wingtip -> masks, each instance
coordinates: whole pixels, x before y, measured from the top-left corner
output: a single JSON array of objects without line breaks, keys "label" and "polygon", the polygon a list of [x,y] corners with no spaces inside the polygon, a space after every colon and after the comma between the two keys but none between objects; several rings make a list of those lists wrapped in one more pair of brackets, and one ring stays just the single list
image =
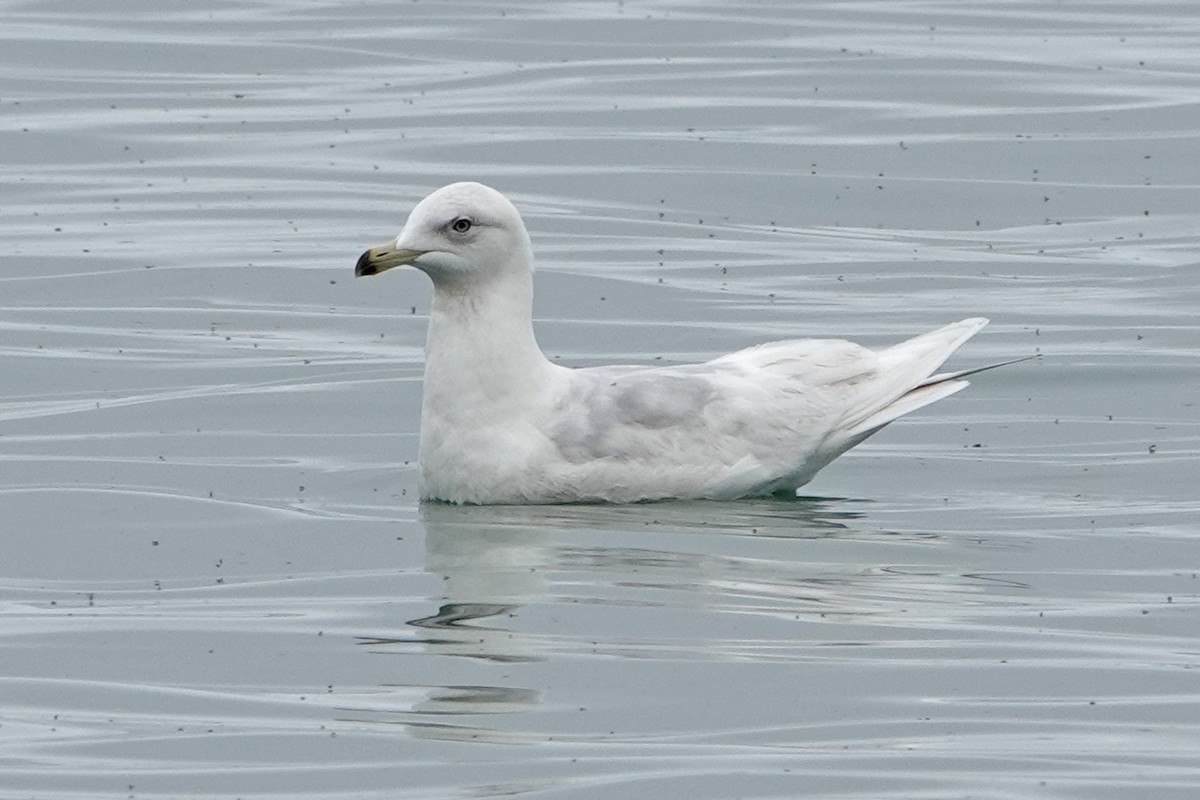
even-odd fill
[{"label": "wingtip", "polygon": [[998,368],[1029,361],[1041,359],[1041,353],[990,364],[984,366],[966,369],[950,373],[941,373],[932,375],[918,386],[928,386],[946,382],[960,380],[965,377]]}]

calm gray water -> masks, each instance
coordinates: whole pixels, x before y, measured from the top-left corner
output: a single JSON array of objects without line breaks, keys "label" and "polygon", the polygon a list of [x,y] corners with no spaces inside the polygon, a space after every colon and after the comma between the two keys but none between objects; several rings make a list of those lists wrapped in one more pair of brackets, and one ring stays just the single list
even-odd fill
[{"label": "calm gray water", "polygon": [[[0,17],[0,799],[117,798],[1194,798],[1200,775],[1200,5],[1116,2],[513,3],[4,0]],[[804,501],[525,508],[418,507],[414,495],[421,352],[430,289],[415,271],[355,282],[351,269],[361,249],[393,236],[411,205],[431,188],[466,177],[495,184],[522,206],[539,254],[539,334],[548,353],[569,363],[700,359],[769,338],[818,334],[881,344],[972,314],[994,320],[952,363],[960,368],[1038,352],[1043,359],[979,376],[970,390],[893,426],[824,471]]]}]

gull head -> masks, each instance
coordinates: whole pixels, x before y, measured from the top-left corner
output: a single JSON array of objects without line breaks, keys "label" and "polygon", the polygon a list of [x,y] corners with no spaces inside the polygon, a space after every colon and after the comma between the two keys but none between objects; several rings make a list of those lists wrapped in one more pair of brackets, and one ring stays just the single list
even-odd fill
[{"label": "gull head", "polygon": [[374,275],[397,266],[410,265],[427,273],[438,287],[471,286],[513,273],[528,274],[532,268],[532,251],[529,237],[518,211],[506,197],[496,190],[479,183],[464,182],[447,185],[427,196],[414,207],[399,235],[392,241],[364,252],[357,262],[355,273],[358,277]]}]

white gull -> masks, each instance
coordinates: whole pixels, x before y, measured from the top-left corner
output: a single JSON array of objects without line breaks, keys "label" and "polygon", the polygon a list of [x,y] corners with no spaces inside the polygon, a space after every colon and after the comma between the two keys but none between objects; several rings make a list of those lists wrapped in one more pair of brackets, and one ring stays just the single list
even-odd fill
[{"label": "white gull", "polygon": [[965,319],[878,351],[843,340],[805,339],[765,343],[697,364],[670,366],[609,366],[574,369],[551,363],[538,346],[532,326],[533,258],[530,237],[516,207],[496,189],[466,181],[441,188],[418,203],[396,240],[362,254],[355,275],[373,275],[399,265],[415,266],[432,278],[434,292],[427,337],[419,452],[421,498],[475,504],[647,501],[674,498],[728,499],[794,493],[830,461],[897,418],[967,387],[964,376],[980,370],[932,374],[956,349],[988,323],[984,318]]}]

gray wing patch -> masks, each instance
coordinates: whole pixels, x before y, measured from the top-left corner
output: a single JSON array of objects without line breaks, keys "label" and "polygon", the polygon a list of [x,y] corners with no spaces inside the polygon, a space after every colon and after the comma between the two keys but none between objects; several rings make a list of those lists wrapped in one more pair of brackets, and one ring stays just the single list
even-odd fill
[{"label": "gray wing patch", "polygon": [[658,449],[659,439],[655,434],[667,434],[673,429],[692,429],[701,437],[706,423],[704,408],[718,395],[714,384],[705,377],[653,369],[600,368],[578,371],[578,380],[564,399],[559,411],[561,415],[548,435],[566,458],[574,461],[617,456],[629,457],[650,456]]},{"label": "gray wing patch", "polygon": [[625,424],[638,425],[653,429],[659,429],[677,425],[694,426],[702,422],[702,410],[713,398],[716,392],[710,381],[700,377],[659,374],[630,376],[612,382],[613,404],[617,421]]}]

